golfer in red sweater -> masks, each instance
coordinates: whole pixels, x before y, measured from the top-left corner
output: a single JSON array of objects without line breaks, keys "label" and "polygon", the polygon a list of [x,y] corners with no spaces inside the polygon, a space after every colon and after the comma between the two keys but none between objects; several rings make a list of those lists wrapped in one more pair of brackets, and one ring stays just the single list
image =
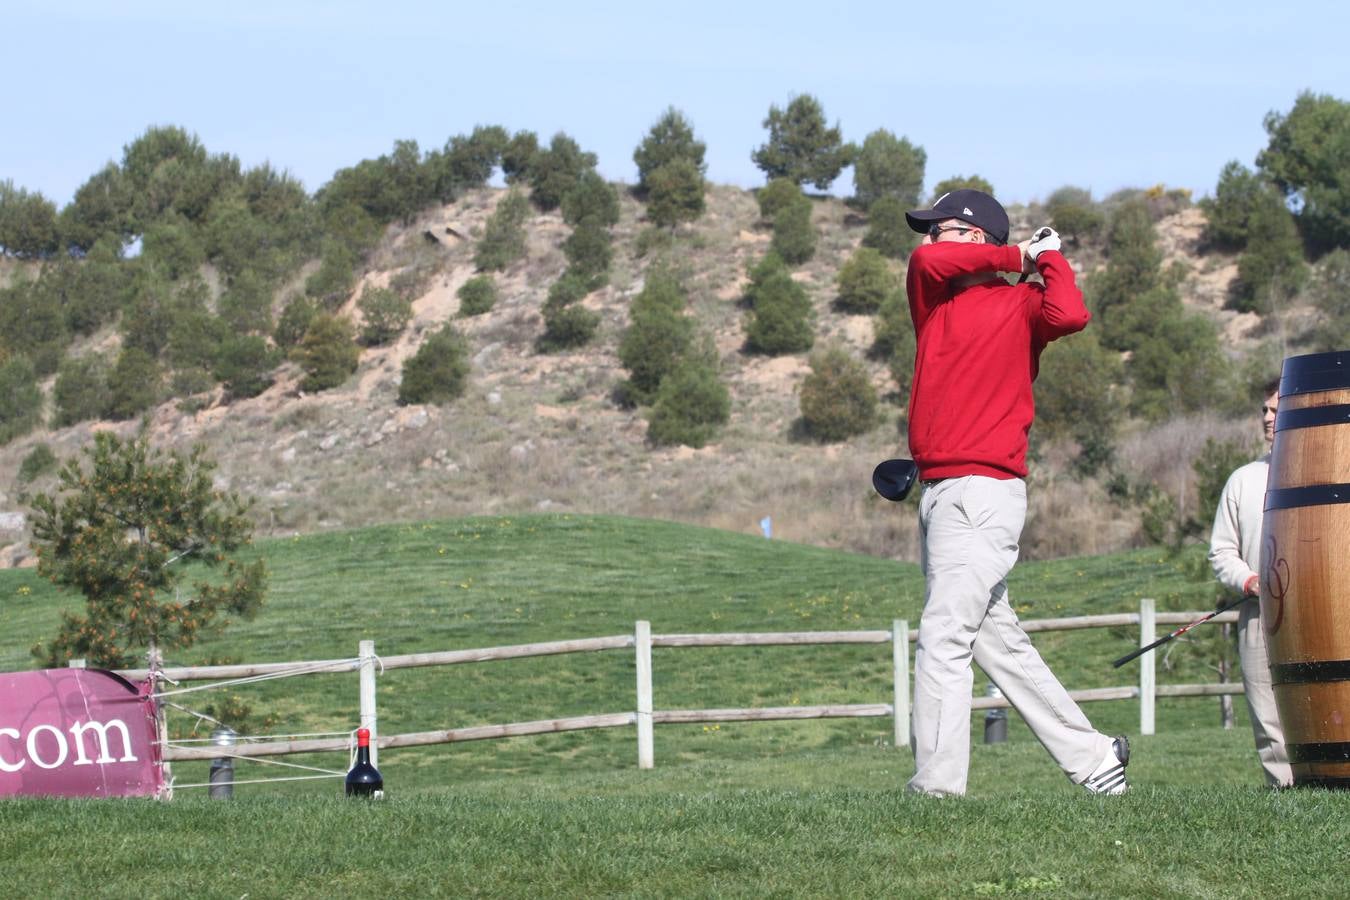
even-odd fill
[{"label": "golfer in red sweater", "polygon": [[[1090,319],[1055,231],[1042,227],[1031,240],[1006,247],[1010,223],[1004,208],[989,194],[963,188],[944,195],[930,208],[907,213],[910,226],[926,235],[908,262],[907,292],[918,344],[909,416],[909,445],[924,484],[920,507],[922,560],[927,586],[915,658],[913,742],[917,768],[908,789],[932,795],[964,795],[967,786],[973,659],[999,688],[1070,779],[1095,793],[1119,794],[1126,791],[1127,741],[1097,732],[1034,649],[1010,605],[1005,579],[1015,563],[1026,511],[1025,458],[1034,412],[1032,382],[1037,377],[1040,353],[1051,340],[1082,330]],[[1044,283],[1009,284],[1001,273],[1039,272]]]}]

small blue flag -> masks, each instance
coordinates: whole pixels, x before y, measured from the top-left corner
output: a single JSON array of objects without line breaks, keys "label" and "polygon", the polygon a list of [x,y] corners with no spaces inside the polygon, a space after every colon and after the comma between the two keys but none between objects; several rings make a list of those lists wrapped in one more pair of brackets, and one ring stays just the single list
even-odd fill
[{"label": "small blue flag", "polygon": [[766,516],[760,520],[759,524],[765,538],[768,539],[772,537],[772,528],[771,517]]}]

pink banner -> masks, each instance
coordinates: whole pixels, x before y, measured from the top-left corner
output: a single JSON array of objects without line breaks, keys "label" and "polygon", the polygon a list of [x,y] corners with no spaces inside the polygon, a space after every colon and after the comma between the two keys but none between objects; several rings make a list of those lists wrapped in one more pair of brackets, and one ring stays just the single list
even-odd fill
[{"label": "pink banner", "polygon": [[163,784],[153,700],[148,697],[148,684],[135,685],[112,672],[88,669],[55,669],[0,674],[0,795],[84,797],[155,796]]}]

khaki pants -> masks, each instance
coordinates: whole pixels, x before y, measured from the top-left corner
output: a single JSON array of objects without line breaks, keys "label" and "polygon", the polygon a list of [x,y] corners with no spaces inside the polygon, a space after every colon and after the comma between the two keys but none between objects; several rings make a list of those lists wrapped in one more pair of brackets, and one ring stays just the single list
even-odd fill
[{"label": "khaki pants", "polygon": [[1016,561],[1026,509],[1026,489],[1023,480],[969,476],[942,480],[925,486],[920,505],[922,564],[927,586],[916,651],[912,735],[917,770],[908,785],[910,790],[937,795],[961,795],[967,788],[974,660],[998,687],[1065,773],[1077,784],[1087,779],[1111,749],[1111,738],[1096,731],[1041,658],[1020,625],[1009,601],[1004,579]]},{"label": "khaki pants", "polygon": [[1280,786],[1292,785],[1292,772],[1286,748],[1273,690],[1265,636],[1261,621],[1259,603],[1254,599],[1239,606],[1240,614],[1238,625],[1238,644],[1246,701],[1257,750],[1268,784]]}]

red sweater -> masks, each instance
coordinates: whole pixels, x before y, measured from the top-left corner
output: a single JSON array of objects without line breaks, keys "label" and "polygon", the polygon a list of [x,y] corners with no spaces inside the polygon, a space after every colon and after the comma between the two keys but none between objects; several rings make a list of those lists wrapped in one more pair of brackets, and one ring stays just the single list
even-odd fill
[{"label": "red sweater", "polygon": [[943,242],[918,246],[908,261],[907,292],[918,345],[909,411],[909,447],[924,480],[977,474],[1003,479],[1025,476],[1028,435],[1035,414],[1032,383],[1038,374],[1040,353],[1051,340],[1082,330],[1090,319],[1068,262],[1058,251],[1043,251],[1036,262],[1045,283],[1009,285],[1003,278],[958,289],[951,287],[951,280],[962,275],[1021,271],[1021,253],[1016,246]]}]

